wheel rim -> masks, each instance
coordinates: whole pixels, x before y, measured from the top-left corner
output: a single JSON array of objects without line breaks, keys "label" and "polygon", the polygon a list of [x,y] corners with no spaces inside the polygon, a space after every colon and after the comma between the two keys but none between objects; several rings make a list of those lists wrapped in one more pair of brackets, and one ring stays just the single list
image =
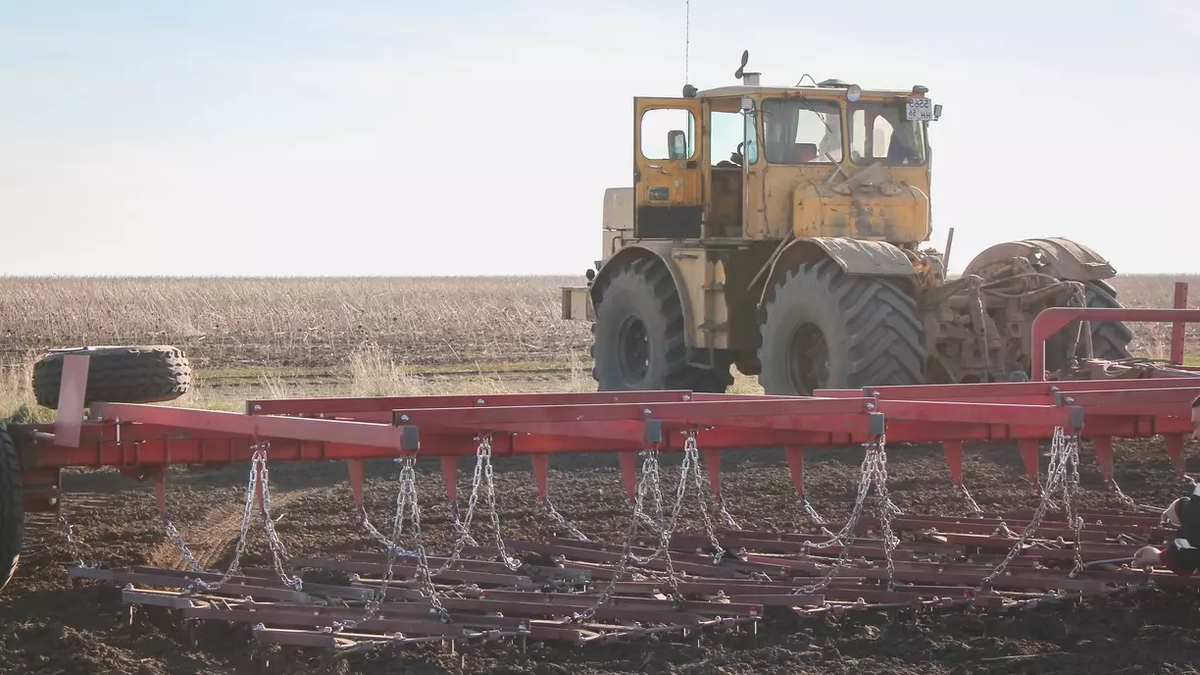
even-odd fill
[{"label": "wheel rim", "polygon": [[645,325],[638,317],[630,316],[625,319],[621,325],[618,334],[618,354],[617,361],[623,380],[627,383],[638,383],[644,380],[648,373],[650,364],[649,353],[649,336]]},{"label": "wheel rim", "polygon": [[802,324],[794,330],[788,342],[787,355],[787,374],[794,389],[801,394],[810,394],[815,390],[826,386],[830,372],[830,358],[828,344],[822,331],[814,324]]}]

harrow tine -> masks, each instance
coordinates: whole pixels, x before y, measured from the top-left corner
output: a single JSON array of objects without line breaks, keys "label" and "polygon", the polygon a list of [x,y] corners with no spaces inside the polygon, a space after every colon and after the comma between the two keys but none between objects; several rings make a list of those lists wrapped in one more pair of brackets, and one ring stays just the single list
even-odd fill
[{"label": "harrow tine", "polygon": [[1167,453],[1175,469],[1177,477],[1185,478],[1185,470],[1183,454],[1185,442],[1184,434],[1166,434],[1164,438]]},{"label": "harrow tine", "polygon": [[1034,438],[1023,438],[1018,440],[1018,448],[1025,465],[1027,476],[1034,490],[1040,493],[1041,489],[1041,485],[1039,475],[1039,463],[1040,443],[1038,439]]},{"label": "harrow tine", "polygon": [[363,496],[364,466],[362,459],[346,459],[346,463],[349,481],[353,498],[356,504],[360,509],[364,509]]}]

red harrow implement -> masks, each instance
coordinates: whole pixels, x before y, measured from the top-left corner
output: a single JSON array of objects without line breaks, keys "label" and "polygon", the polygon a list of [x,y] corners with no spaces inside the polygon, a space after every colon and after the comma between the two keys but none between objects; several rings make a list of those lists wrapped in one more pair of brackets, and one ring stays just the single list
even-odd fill
[{"label": "red harrow implement", "polygon": [[[1183,451],[1200,378],[1182,365],[1182,336],[1173,366],[1085,361],[1051,382],[1035,367],[1036,381],[819,391],[811,398],[660,391],[380,398],[320,398],[248,401],[244,414],[87,400],[89,357],[65,355],[55,423],[10,425],[3,435],[3,503],[32,512],[60,509],[59,470],[66,467],[112,467],[154,482],[165,529],[188,569],[108,569],[75,561],[71,576],[121,583],[125,603],[173,608],[187,619],[245,622],[260,642],[321,647],[513,638],[589,643],[671,632],[752,628],[774,611],[814,614],[880,607],[1026,606],[1052,599],[1121,592],[1148,585],[1197,585],[1200,579],[1127,567],[1138,547],[1171,538],[1157,511],[1122,496],[1113,478],[1112,439],[1161,437],[1178,476],[1184,477]],[[343,559],[291,557],[272,524],[268,463],[344,460],[363,526],[380,548]],[[227,570],[202,569],[164,511],[165,469],[171,465],[221,465],[246,462],[250,467],[240,538]],[[623,542],[594,543],[557,512],[547,497],[547,474],[552,454],[613,451],[617,456],[631,513]],[[739,529],[723,505],[719,453],[757,447],[784,447],[797,499],[814,524],[806,533]],[[901,513],[888,494],[887,445],[941,443],[954,485],[974,512],[971,517],[941,518]],[[1040,501],[1034,511],[987,513],[977,507],[962,483],[964,444],[1015,442]],[[546,516],[567,535],[544,541],[505,539],[497,514],[492,459],[527,455]],[[838,532],[830,531],[804,495],[804,450],[831,446],[862,454],[861,474],[850,516]],[[395,515],[388,535],[371,524],[362,500],[363,461],[374,458],[394,458],[400,466]],[[1200,321],[1200,310],[1047,310],[1034,325],[1037,344],[1068,321],[1099,317],[1132,320]],[[1102,474],[1127,507],[1118,511],[1090,511],[1074,506],[1082,441],[1087,441]],[[447,498],[456,532],[452,549],[434,554],[423,544],[421,508]],[[241,568],[239,561],[256,501],[274,564],[266,568]],[[417,482],[417,458],[440,458],[443,496]],[[704,531],[694,537],[676,532],[686,499],[699,505]],[[683,454],[678,484],[663,486],[658,459],[665,453]],[[466,510],[460,509],[458,463],[463,456],[476,460]],[[14,557],[21,526],[19,509],[9,508],[0,527]],[[484,544],[471,535],[481,496],[493,536]],[[1042,444],[1049,445],[1049,466],[1038,470]]]}]

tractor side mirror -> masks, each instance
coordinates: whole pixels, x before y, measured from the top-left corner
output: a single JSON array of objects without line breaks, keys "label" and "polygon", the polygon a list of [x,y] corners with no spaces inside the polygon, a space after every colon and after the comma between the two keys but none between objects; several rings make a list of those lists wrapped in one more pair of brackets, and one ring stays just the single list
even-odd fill
[{"label": "tractor side mirror", "polygon": [[934,119],[937,120],[941,118],[942,112],[942,104],[935,104],[933,114],[934,112]]},{"label": "tractor side mirror", "polygon": [[670,130],[667,135],[669,154],[669,159],[678,160],[687,158],[687,144],[686,137],[683,131],[679,130]]}]

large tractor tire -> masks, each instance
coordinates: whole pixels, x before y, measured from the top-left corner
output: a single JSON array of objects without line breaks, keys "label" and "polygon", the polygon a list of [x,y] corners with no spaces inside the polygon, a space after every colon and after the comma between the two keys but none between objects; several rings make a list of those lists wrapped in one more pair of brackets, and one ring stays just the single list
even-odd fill
[{"label": "large tractor tire", "polygon": [[13,440],[6,430],[0,427],[0,591],[10,582],[16,571],[22,546],[24,517],[19,457]]},{"label": "large tractor tire", "polygon": [[119,347],[93,347],[55,351],[43,357],[34,365],[33,386],[36,400],[39,405],[53,409],[57,407],[65,355],[86,355],[90,357],[85,404],[95,401],[137,403],[169,401],[180,397],[190,390],[192,381],[192,369],[182,350],[169,346],[123,346]]},{"label": "large tractor tire", "polygon": [[594,361],[593,376],[601,391],[646,390],[689,390],[701,392],[724,392],[733,381],[728,362],[711,369],[690,365],[684,332],[685,328],[681,301],[669,272],[661,262],[653,259],[638,259],[614,274],[602,290],[593,327],[594,338],[591,351]]},{"label": "large tractor tire", "polygon": [[[1122,321],[1090,321],[1094,359],[1117,360],[1130,358],[1128,347],[1134,337],[1132,330]],[[1063,358],[1079,322],[1073,322],[1047,340],[1046,351],[1047,369],[1052,372],[1066,365]],[[1086,303],[1088,307],[1108,308],[1118,308],[1123,307],[1118,300],[1116,291],[1108,284],[1102,281],[1084,281]],[[1087,346],[1081,334],[1075,355],[1079,358],[1087,358]]]},{"label": "large tractor tire", "polygon": [[927,358],[923,342],[923,326],[914,300],[896,279],[845,274],[833,260],[823,259],[793,268],[774,288],[761,329],[760,359],[763,367],[758,381],[768,395],[809,395],[820,388],[860,388],[865,386],[922,384]]}]

